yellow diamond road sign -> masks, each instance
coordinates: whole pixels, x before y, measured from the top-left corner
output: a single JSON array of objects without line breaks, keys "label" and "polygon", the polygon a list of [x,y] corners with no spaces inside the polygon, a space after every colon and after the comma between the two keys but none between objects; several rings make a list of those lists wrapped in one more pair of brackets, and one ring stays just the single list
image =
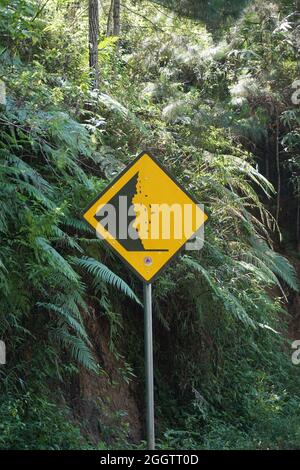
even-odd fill
[{"label": "yellow diamond road sign", "polygon": [[152,282],[166,265],[202,227],[207,218],[206,214],[192,197],[173,178],[148,151],[138,156],[90,205],[84,213],[84,218],[96,231],[98,236],[106,241],[146,284]]}]

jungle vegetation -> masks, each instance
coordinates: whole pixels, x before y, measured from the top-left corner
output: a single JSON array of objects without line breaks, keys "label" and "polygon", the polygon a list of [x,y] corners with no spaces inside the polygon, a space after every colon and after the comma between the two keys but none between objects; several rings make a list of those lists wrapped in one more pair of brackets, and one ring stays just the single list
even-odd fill
[{"label": "jungle vegetation", "polygon": [[[142,285],[96,236],[81,217],[83,210],[126,164],[147,147],[204,206],[209,216],[203,250],[185,253],[170,265],[154,285],[155,389],[158,448],[167,449],[291,449],[300,448],[300,370],[291,362],[291,342],[300,338],[298,303],[300,228],[300,138],[299,13],[296,0],[213,1],[197,0],[0,0],[0,339],[6,342],[7,364],[0,366],[0,449],[63,449],[144,448],[144,409]],[[121,404],[113,409],[112,401]]]}]

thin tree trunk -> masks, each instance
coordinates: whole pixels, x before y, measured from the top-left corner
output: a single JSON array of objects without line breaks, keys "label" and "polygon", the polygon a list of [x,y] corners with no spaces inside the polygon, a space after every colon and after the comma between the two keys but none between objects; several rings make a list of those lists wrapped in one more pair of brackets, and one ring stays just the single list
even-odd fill
[{"label": "thin tree trunk", "polygon": [[297,207],[296,226],[296,233],[297,247],[297,251],[300,252],[300,183],[298,178],[297,181]]},{"label": "thin tree trunk", "polygon": [[268,180],[270,180],[270,165],[269,158],[270,150],[269,133],[268,129],[267,128],[266,145],[265,163],[265,175]]},{"label": "thin tree trunk", "polygon": [[116,36],[120,36],[120,0],[114,0],[113,17],[113,35]]},{"label": "thin tree trunk", "polygon": [[277,224],[279,221],[280,204],[281,190],[281,180],[280,169],[279,148],[279,123],[278,112],[276,112],[276,157],[277,177],[277,195],[276,214],[276,218]]},{"label": "thin tree trunk", "polygon": [[89,63],[91,71],[93,83],[93,88],[98,90],[99,86],[100,76],[99,70],[98,49],[99,27],[99,7],[98,0],[89,0]]},{"label": "thin tree trunk", "polygon": [[111,0],[110,8],[109,10],[107,24],[107,30],[106,34],[107,36],[111,36],[113,33],[113,18],[114,4],[114,0]]}]

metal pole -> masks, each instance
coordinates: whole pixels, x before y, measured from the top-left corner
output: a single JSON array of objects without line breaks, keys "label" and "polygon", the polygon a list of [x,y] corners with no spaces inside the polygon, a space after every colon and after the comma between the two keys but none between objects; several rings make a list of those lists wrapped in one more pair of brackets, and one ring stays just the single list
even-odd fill
[{"label": "metal pole", "polygon": [[146,387],[147,431],[147,438],[148,450],[154,450],[155,448],[154,416],[154,396],[153,373],[153,345],[152,322],[152,285],[144,283],[144,330],[145,352],[145,363],[146,383]]}]

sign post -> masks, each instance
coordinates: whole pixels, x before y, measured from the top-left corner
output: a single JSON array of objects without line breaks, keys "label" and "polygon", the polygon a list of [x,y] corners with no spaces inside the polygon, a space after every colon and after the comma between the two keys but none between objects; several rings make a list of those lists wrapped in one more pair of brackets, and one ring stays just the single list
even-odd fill
[{"label": "sign post", "polygon": [[145,353],[145,366],[146,388],[146,404],[147,412],[146,410],[147,417],[146,421],[147,427],[147,438],[148,450],[154,450],[155,448],[154,412],[154,385],[153,362],[153,338],[152,315],[152,285],[144,283],[144,331]]},{"label": "sign post", "polygon": [[[83,217],[96,231],[98,237],[108,243],[114,251],[133,271],[142,280],[144,287],[144,331],[145,353],[146,401],[147,442],[149,450],[154,450],[155,446],[154,417],[153,342],[152,319],[152,284],[154,280],[169,263],[200,230],[207,218],[202,208],[197,202],[168,172],[149,152],[143,152],[94,200],[84,212]],[[200,249],[197,243],[195,249]]]}]

